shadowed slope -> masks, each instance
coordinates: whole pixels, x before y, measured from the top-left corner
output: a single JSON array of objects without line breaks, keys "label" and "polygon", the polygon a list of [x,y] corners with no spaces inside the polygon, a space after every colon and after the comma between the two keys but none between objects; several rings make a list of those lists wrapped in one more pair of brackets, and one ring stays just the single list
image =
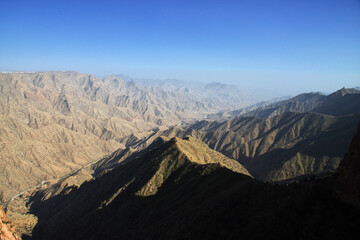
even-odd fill
[{"label": "shadowed slope", "polygon": [[[183,140],[176,138],[145,150],[140,156],[110,171],[103,172],[94,181],[86,182],[78,189],[75,185],[63,190],[63,193],[56,196],[45,201],[48,190],[39,193],[33,198],[36,200],[32,207],[39,216],[39,226],[35,232],[35,236],[47,236],[45,232],[48,232],[48,226],[53,227],[50,222],[60,220],[66,221],[68,214],[79,221],[92,221],[93,216],[105,211],[107,212],[110,206],[116,202],[118,203],[123,201],[124,207],[123,211],[128,211],[126,206],[136,199],[140,199],[146,196],[152,196],[156,194],[170,178],[173,178],[175,173],[180,173],[179,178],[195,165],[214,164],[215,169],[223,166],[238,172],[248,174],[246,170],[237,162],[226,157],[210,149],[203,143],[191,137]],[[207,167],[204,167],[203,173],[206,174]],[[62,205],[63,202],[71,201],[66,205]],[[54,215],[56,219],[52,218]]]},{"label": "shadowed slope", "polygon": [[340,176],[340,182],[338,190],[343,195],[345,200],[349,201],[355,204],[360,208],[360,124],[359,124],[356,135],[353,137],[350,148],[341,163],[339,167],[338,172]]},{"label": "shadowed slope", "polygon": [[175,127],[165,131],[160,131],[143,140],[124,142],[126,146],[145,148],[152,140],[161,135],[169,137],[177,136],[182,137],[190,135],[205,142],[211,148],[239,161],[256,178],[269,181],[283,180],[306,174],[314,174],[326,171],[334,171],[348,148],[354,131],[360,118],[360,115],[344,116],[335,117],[316,113],[293,113],[289,112],[281,115],[266,119],[251,117],[240,117],[224,122],[213,122],[203,121],[192,125],[185,129]]},{"label": "shadowed slope", "polygon": [[353,239],[360,237],[360,210],[343,202],[334,195],[334,186],[338,184],[337,176],[323,177],[287,185],[275,185],[262,183],[216,164],[199,165],[197,161],[189,161],[184,150],[192,147],[185,140],[173,139],[148,152],[143,157],[133,160],[100,176],[65,195],[59,195],[44,202],[40,205],[33,203],[33,209],[37,211],[40,221],[38,226],[34,232],[36,239],[235,239],[263,239],[273,235],[278,239],[328,239],[332,238]]}]

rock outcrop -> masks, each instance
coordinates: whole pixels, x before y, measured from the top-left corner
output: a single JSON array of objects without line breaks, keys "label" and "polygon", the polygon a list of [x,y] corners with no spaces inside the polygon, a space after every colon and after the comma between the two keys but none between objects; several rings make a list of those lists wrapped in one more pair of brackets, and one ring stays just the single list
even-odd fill
[{"label": "rock outcrop", "polygon": [[344,199],[355,204],[360,208],[360,122],[357,131],[357,132],[353,138],[348,152],[347,152],[338,169],[339,179],[338,191],[341,193]]},{"label": "rock outcrop", "polygon": [[16,233],[15,228],[11,225],[11,221],[7,218],[6,214],[1,206],[0,207],[0,239],[3,240],[19,240]]}]

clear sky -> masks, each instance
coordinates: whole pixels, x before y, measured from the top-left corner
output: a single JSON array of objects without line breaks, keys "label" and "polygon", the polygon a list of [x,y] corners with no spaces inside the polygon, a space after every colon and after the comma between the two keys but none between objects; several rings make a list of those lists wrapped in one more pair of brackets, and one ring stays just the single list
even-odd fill
[{"label": "clear sky", "polygon": [[331,91],[344,87],[360,86],[360,0],[260,0],[234,1],[220,0],[192,1],[182,0],[114,1],[104,0],[100,1],[56,0],[49,1],[27,0],[0,0],[0,71],[33,71],[72,70],[99,75],[114,74],[126,74],[134,77],[155,78],[173,78],[194,81],[216,81],[236,84],[245,87],[276,89],[293,93],[308,91]]}]

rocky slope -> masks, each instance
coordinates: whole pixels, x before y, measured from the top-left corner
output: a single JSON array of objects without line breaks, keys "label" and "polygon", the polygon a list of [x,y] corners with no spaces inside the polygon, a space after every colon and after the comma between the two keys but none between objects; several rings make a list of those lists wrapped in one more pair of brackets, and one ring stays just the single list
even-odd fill
[{"label": "rocky slope", "polygon": [[[343,170],[339,171],[339,176],[333,174],[305,179],[297,183],[282,185],[265,184],[240,173],[234,172],[215,159],[208,162],[203,154],[206,146],[190,138],[188,139],[174,139],[146,152],[143,156],[102,174],[95,179],[80,186],[65,194],[61,194],[41,202],[41,192],[34,196],[32,208],[40,220],[34,232],[34,239],[186,239],[262,239],[273,235],[278,239],[325,239],[337,237],[344,239],[357,239],[360,235],[360,208],[342,201],[342,196],[334,190],[350,170],[345,163]],[[353,157],[351,165],[360,160]]]},{"label": "rocky slope", "polygon": [[360,124],[359,124],[357,132],[353,138],[351,144],[349,151],[347,152],[338,169],[340,183],[339,184],[338,190],[345,200],[357,205],[360,209]]},{"label": "rocky slope", "polygon": [[12,226],[10,221],[7,217],[2,207],[0,205],[0,239],[3,240],[16,240],[20,239],[18,238],[15,230]]},{"label": "rocky slope", "polygon": [[218,111],[221,107],[221,103],[208,102],[183,89],[168,91],[153,86],[139,87],[133,82],[127,82],[116,76],[111,76],[99,79],[91,75],[72,72],[41,72],[37,73],[0,73],[0,150],[0,182],[0,202],[9,200],[12,196],[44,181],[61,177],[87,164],[92,163],[120,148],[125,148],[118,140],[133,133],[139,133],[156,129],[161,129],[184,122],[201,119],[208,114]]},{"label": "rocky slope", "polygon": [[237,160],[248,169],[254,177],[266,181],[277,181],[292,178],[303,175],[336,170],[342,158],[349,146],[353,132],[356,128],[360,115],[341,116],[337,117],[314,113],[293,113],[289,112],[266,119],[254,117],[240,117],[224,122],[214,122],[202,121],[183,129],[178,127],[163,131],[154,132],[144,139],[133,135],[123,139],[124,145],[135,148],[145,148],[156,138],[161,135],[169,137],[191,135],[203,141],[213,149],[220,152],[229,157]]},{"label": "rocky slope", "polygon": [[28,123],[22,121],[13,113],[0,117],[1,124],[0,129],[1,133],[0,140],[1,147],[0,158],[0,183],[1,200],[6,200],[10,197],[32,186],[39,184],[44,181],[63,176],[87,164],[95,161],[123,146],[114,140],[106,141],[92,135],[85,135],[79,132],[73,131],[57,124],[50,124],[36,129],[29,127]]}]

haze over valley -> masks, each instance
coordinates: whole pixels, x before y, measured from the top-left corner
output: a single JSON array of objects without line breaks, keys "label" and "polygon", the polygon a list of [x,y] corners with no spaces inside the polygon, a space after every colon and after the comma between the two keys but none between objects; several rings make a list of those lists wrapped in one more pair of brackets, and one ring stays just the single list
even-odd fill
[{"label": "haze over valley", "polygon": [[[88,181],[95,182],[114,171],[126,171],[130,180],[106,180],[119,183],[123,192],[133,183],[134,179],[146,177],[152,179],[134,194],[140,196],[157,195],[157,191],[182,167],[182,159],[206,166],[203,171],[212,171],[211,163],[234,172],[244,174],[257,181],[272,182],[291,182],[295,179],[306,179],[324,175],[328,177],[334,174],[348,149],[353,135],[360,119],[360,92],[354,88],[344,88],[328,95],[317,93],[306,93],[284,100],[280,98],[256,103],[255,97],[241,92],[229,85],[214,83],[204,85],[188,86],[186,82],[170,80],[143,84],[114,75],[103,78],[75,72],[40,72],[36,73],[0,73],[1,103],[1,160],[1,200],[10,218],[21,234],[41,239],[55,238],[66,239],[72,236],[56,234],[55,227],[63,217],[57,217],[51,230],[46,230],[51,236],[46,236],[41,227],[51,223],[47,202],[69,195],[76,194],[76,189]],[[144,166],[144,170],[125,170],[133,164],[147,164],[153,159],[160,169],[153,173]],[[99,208],[105,208],[118,197],[117,193],[104,203]],[[160,151],[159,159],[170,161],[157,163],[155,154]],[[112,229],[104,229],[94,235],[100,234],[104,231],[111,235]],[[84,234],[81,239],[90,237]]]},{"label": "haze over valley", "polygon": [[64,1],[0,1],[0,28],[1,32],[0,45],[0,240],[185,239],[360,239],[360,4],[356,1],[284,1],[162,1]]}]

